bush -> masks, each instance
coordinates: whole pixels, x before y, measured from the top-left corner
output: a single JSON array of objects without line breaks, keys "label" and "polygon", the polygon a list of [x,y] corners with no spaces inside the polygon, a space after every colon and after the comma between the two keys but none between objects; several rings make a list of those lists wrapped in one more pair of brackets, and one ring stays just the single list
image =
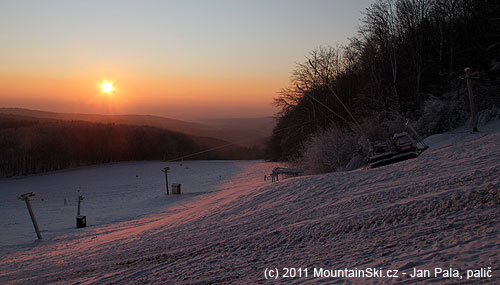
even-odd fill
[{"label": "bush", "polygon": [[357,152],[359,148],[357,143],[358,137],[357,135],[351,132],[340,129],[337,125],[332,125],[327,129],[311,137],[305,144],[301,157],[298,162],[299,166],[305,169],[310,173],[322,173],[340,170],[344,167]]},{"label": "bush", "polygon": [[335,125],[329,126],[326,130],[314,135],[306,142],[302,151],[301,156],[296,163],[298,167],[304,168],[308,173],[313,174],[337,171],[348,171],[359,167],[363,165],[363,160],[368,154],[368,140],[373,141],[388,139],[395,133],[404,131],[404,119],[400,116],[396,114],[385,115],[378,114],[360,124],[360,131],[355,132],[348,129],[343,129]]},{"label": "bush", "polygon": [[464,124],[469,117],[468,105],[469,107],[468,97],[464,96],[460,96],[459,92],[451,92],[444,95],[442,100],[435,97],[432,97],[425,102],[422,114],[418,121],[415,124],[415,128],[420,135],[424,137],[439,133],[442,133],[460,126]]}]

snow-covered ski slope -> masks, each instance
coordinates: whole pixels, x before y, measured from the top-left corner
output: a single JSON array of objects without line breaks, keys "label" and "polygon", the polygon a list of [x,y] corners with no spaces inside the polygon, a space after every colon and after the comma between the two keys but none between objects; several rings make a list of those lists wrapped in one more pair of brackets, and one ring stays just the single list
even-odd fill
[{"label": "snow-covered ski slope", "polygon": [[[274,183],[261,181],[263,170],[273,168],[262,162],[244,164],[240,173],[220,186],[220,191],[199,195],[182,204],[174,205],[161,212],[127,221],[93,227],[75,234],[36,243],[31,247],[4,254],[0,262],[0,283],[66,282],[103,283],[226,283],[249,284],[264,282],[264,269],[290,267],[335,269],[376,268],[399,270],[399,277],[362,279],[313,278],[311,270],[307,278],[279,278],[272,283],[315,283],[319,282],[386,283],[459,282],[500,284],[500,121],[479,128],[481,132],[472,134],[461,130],[428,138],[429,149],[418,158],[375,169],[285,179]],[[452,268],[460,270],[464,278],[409,278],[414,269]],[[466,271],[490,267],[493,277],[466,280]]]},{"label": "snow-covered ski slope", "polygon": [[[91,227],[128,220],[160,211],[168,207],[199,195],[218,190],[219,186],[242,170],[243,165],[254,162],[222,161],[201,161],[169,162],[154,161],[150,162],[132,162],[103,165],[10,179],[0,179],[0,251],[23,246],[33,242],[34,232],[25,203],[17,199],[19,195],[28,192],[34,192],[35,196],[30,199],[44,239],[49,239],[64,234],[78,233],[82,230],[75,229],[78,196],[83,194],[84,198],[81,204],[81,214],[87,216],[87,225]],[[168,173],[170,192],[172,183],[181,183],[183,195],[166,195],[165,176],[161,170],[167,165],[170,169]]]}]

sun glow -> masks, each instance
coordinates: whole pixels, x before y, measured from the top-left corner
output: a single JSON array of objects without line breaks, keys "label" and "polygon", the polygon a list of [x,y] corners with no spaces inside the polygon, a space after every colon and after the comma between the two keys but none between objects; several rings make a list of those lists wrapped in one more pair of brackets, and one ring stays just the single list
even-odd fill
[{"label": "sun glow", "polygon": [[104,82],[100,84],[101,92],[101,93],[109,95],[113,92],[115,88],[114,89],[113,83],[108,81],[104,81]]}]

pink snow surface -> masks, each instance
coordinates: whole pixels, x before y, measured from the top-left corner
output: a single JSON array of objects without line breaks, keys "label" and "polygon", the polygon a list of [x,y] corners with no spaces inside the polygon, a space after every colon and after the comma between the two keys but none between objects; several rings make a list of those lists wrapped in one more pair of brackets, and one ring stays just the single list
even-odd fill
[{"label": "pink snow surface", "polygon": [[[199,195],[182,204],[175,204],[162,212],[128,221],[89,228],[75,236],[61,236],[3,256],[0,262],[0,283],[47,283],[51,282],[116,283],[227,283],[250,284],[265,281],[264,269],[290,267],[310,269],[309,276],[300,278],[280,278],[271,282],[302,283],[331,282],[374,283],[463,282],[500,284],[500,122],[494,122],[482,128],[480,133],[457,132],[428,138],[431,147],[418,158],[380,168],[285,179],[274,183],[263,181],[263,175],[274,167],[264,162],[246,163],[242,172],[220,186],[220,191]],[[361,279],[313,278],[312,268],[337,269],[376,268],[399,270],[399,278],[371,278]],[[400,273],[412,273],[414,268],[434,271],[435,267],[459,269],[464,278],[411,278]],[[491,267],[493,277],[466,280],[465,271]]]}]

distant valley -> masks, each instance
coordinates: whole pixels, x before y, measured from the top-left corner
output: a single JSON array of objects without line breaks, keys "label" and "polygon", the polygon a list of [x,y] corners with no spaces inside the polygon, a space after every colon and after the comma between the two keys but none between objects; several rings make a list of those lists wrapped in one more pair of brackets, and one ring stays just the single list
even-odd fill
[{"label": "distant valley", "polygon": [[238,144],[242,146],[263,148],[265,142],[270,135],[275,124],[275,119],[271,117],[255,118],[235,118],[213,119],[201,119],[194,122],[190,122],[158,116],[146,115],[110,115],[67,113],[61,113],[27,109],[21,108],[0,108],[0,114],[34,118],[44,120],[86,121],[91,122],[122,124],[140,126],[149,126],[168,130],[198,137],[214,138],[215,139]]}]

